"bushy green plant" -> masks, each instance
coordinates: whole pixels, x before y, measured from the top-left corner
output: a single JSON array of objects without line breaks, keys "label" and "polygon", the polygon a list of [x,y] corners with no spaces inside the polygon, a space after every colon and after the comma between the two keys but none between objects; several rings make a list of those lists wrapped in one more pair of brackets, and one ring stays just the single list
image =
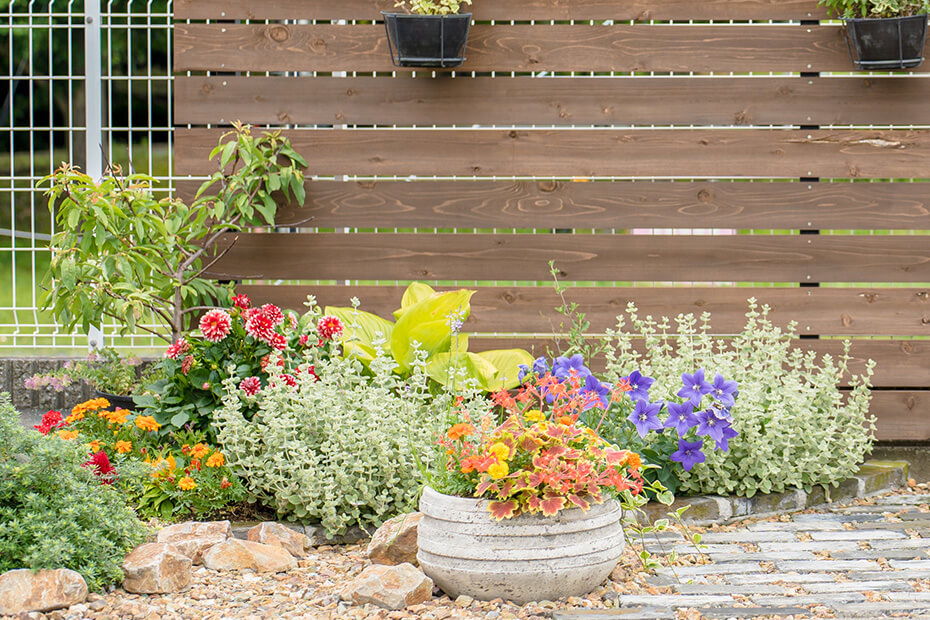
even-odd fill
[{"label": "bushy green plant", "polygon": [[92,352],[84,359],[66,362],[63,367],[52,372],[37,374],[26,379],[24,384],[27,389],[38,390],[48,388],[61,391],[77,379],[84,380],[96,390],[115,395],[130,395],[147,380],[155,380],[153,368],[147,368],[140,377],[137,368],[143,362],[135,356],[122,357],[115,349],[105,348]]},{"label": "bushy green plant", "polygon": [[930,12],[930,1],[926,0],[819,0],[819,5],[827,8],[831,15],[845,18],[870,17],[892,17],[925,14]]},{"label": "bushy green plant", "polygon": [[[618,329],[607,332],[612,346],[606,351],[608,377],[615,380],[628,375],[632,368],[656,379],[651,399],[671,400],[675,397],[671,389],[682,375],[700,367],[713,369],[739,384],[739,396],[732,408],[732,426],[740,435],[729,440],[729,452],[708,452],[706,461],[680,473],[682,492],[747,495],[783,491],[794,486],[809,489],[814,485],[833,485],[855,473],[864,456],[870,452],[874,436],[874,418],[869,415],[870,382],[875,362],[868,360],[863,376],[848,373],[848,341],[837,360],[826,354],[819,362],[814,352],[804,352],[793,346],[797,342],[793,323],[784,331],[768,320],[769,308],[750,299],[746,325],[741,333],[729,341],[709,336],[710,314],[704,312],[699,321],[692,315],[678,315],[675,328],[667,318],[640,317],[633,303],[627,307],[630,330],[623,315],[618,318]],[[851,388],[847,397],[838,388],[845,375]],[[642,354],[633,347],[637,337],[645,340]]]},{"label": "bushy green plant", "polygon": [[[440,419],[433,411],[442,404],[431,403],[422,361],[414,365],[413,373],[405,381],[392,371],[396,362],[377,352],[367,369],[355,358],[334,357],[315,361],[318,380],[305,369],[297,374],[294,386],[278,380],[251,396],[240,390],[232,378],[225,381],[224,405],[215,412],[219,441],[231,465],[241,476],[248,492],[287,519],[320,522],[327,533],[336,535],[355,525],[371,529],[391,516],[414,508],[421,487],[415,455],[427,455]],[[259,409],[250,420],[246,413],[254,402]]]},{"label": "bushy green plant", "polygon": [[471,5],[473,0],[399,0],[395,3],[395,7],[402,8],[407,8],[411,13],[429,15],[458,14],[462,5]]},{"label": "bushy green plant", "polygon": [[123,497],[112,485],[102,484],[91,468],[82,466],[88,459],[87,449],[81,444],[66,441],[54,435],[46,436],[21,426],[8,394],[0,394],[0,499],[0,573],[17,568],[46,569],[67,568],[80,572],[92,591],[122,580],[121,564],[124,557],[132,548],[145,540],[147,532],[132,510],[127,507]]}]

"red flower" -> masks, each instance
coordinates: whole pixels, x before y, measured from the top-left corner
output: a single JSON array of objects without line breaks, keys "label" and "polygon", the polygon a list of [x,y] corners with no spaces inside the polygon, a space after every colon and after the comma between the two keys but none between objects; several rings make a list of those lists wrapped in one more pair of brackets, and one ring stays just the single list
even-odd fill
[{"label": "red flower", "polygon": [[182,373],[186,375],[195,362],[195,358],[191,355],[187,355],[182,362],[181,367]]},{"label": "red flower", "polygon": [[326,339],[333,339],[343,333],[343,323],[337,317],[330,315],[326,315],[319,319],[317,326],[317,331],[321,338]]},{"label": "red flower", "polygon": [[305,346],[308,344],[309,340],[309,335],[305,334],[302,334],[299,338],[298,342],[300,347],[301,346]]},{"label": "red flower", "polygon": [[200,329],[205,339],[214,343],[222,341],[229,333],[231,329],[231,317],[224,310],[215,309],[209,311],[201,317],[199,324]]},{"label": "red flower", "polygon": [[271,340],[270,345],[277,350],[282,351],[287,348],[287,343],[286,339],[283,335],[278,333],[274,333]]},{"label": "red flower", "polygon": [[250,308],[251,304],[250,300],[248,296],[244,294],[239,294],[232,297],[233,306],[242,310],[246,310]]},{"label": "red flower", "polygon": [[82,464],[82,467],[91,468],[102,484],[111,484],[116,478],[115,469],[111,464],[107,455],[102,449],[96,453],[87,461]]},{"label": "red flower", "polygon": [[296,379],[293,375],[285,373],[285,374],[280,375],[280,379],[281,379],[289,386],[293,387],[297,385]]},{"label": "red flower", "polygon": [[220,488],[224,490],[232,486],[227,477],[224,476],[220,484]]},{"label": "red flower", "polygon": [[261,390],[261,382],[257,377],[251,376],[242,380],[239,385],[239,388],[245,392],[247,396],[252,396]]},{"label": "red flower", "polygon": [[43,415],[39,425],[34,425],[34,428],[44,435],[47,435],[52,430],[64,426],[65,424],[60,411],[51,410]]},{"label": "red flower", "polygon": [[260,309],[263,312],[270,318],[275,326],[279,325],[284,322],[284,314],[278,307],[272,304],[263,304]]},{"label": "red flower", "polygon": [[190,350],[190,344],[181,336],[176,342],[169,346],[167,350],[163,354],[164,357],[172,359],[176,359]]},{"label": "red flower", "polygon": [[248,334],[254,338],[270,343],[275,335],[274,328],[275,324],[273,318],[266,312],[262,309],[253,309],[249,313],[245,323],[245,329]]}]

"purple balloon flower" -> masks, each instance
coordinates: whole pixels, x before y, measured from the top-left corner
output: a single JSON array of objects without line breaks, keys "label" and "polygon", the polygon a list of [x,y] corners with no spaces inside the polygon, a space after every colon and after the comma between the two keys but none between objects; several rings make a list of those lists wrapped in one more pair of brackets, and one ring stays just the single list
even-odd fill
[{"label": "purple balloon flower", "polygon": [[729,426],[724,427],[721,440],[716,440],[716,448],[725,452],[729,450],[728,440],[735,437],[739,435],[739,433]]},{"label": "purple balloon flower", "polygon": [[677,396],[689,399],[694,406],[698,406],[704,395],[710,393],[713,388],[705,379],[704,374],[704,369],[698,369],[694,374],[682,373],[682,379],[683,387],[677,392]]},{"label": "purple balloon flower", "polygon": [[715,399],[725,408],[731,408],[735,403],[735,398],[738,394],[738,385],[736,381],[726,379],[718,372],[713,380],[711,395]]},{"label": "purple balloon flower", "polygon": [[664,427],[662,423],[658,418],[658,414],[662,407],[662,403],[650,403],[644,400],[638,400],[633,411],[628,418],[634,425],[641,438],[645,437],[649,430],[660,430]]},{"label": "purple balloon flower", "polygon": [[611,392],[610,388],[606,385],[601,383],[597,378],[592,375],[588,375],[585,379],[585,383],[581,390],[584,393],[592,393],[597,397],[596,401],[592,400],[583,407],[585,411],[599,405],[602,409],[606,409],[608,405]]},{"label": "purple balloon flower", "polygon": [[723,437],[724,429],[730,426],[729,420],[719,418],[714,409],[709,409],[699,412],[697,415],[699,422],[696,432],[699,435],[709,437],[717,442],[722,441]]},{"label": "purple balloon flower", "polygon": [[[548,372],[551,372],[545,356],[542,356],[535,359],[532,368],[532,372],[537,375],[544,375]],[[530,372],[530,367],[521,363],[519,366],[518,380],[522,383],[524,379]]]},{"label": "purple balloon flower", "polygon": [[701,449],[703,445],[703,441],[699,440],[695,442],[688,442],[679,438],[678,450],[670,455],[671,460],[681,463],[683,467],[686,471],[690,471],[696,463],[704,462],[707,459]]},{"label": "purple balloon flower", "polygon": [[689,400],[680,404],[669,402],[667,404],[667,408],[669,415],[664,424],[664,428],[675,428],[679,436],[683,436],[693,427],[698,424],[699,420],[693,412],[693,406]]},{"label": "purple balloon flower", "polygon": [[628,376],[624,378],[629,383],[631,390],[628,394],[633,402],[640,400],[649,400],[649,394],[648,392],[655,379],[642,375],[637,369]]},{"label": "purple balloon flower", "polygon": [[586,377],[592,373],[584,364],[583,357],[581,354],[574,354],[571,358],[561,357],[556,357],[553,367],[553,374],[557,377],[563,379],[569,377],[573,370],[579,377]]}]

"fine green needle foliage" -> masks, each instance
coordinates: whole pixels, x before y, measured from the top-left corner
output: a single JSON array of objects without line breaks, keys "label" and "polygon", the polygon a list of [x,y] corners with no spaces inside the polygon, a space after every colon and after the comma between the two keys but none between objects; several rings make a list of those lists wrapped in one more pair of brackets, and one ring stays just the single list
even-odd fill
[{"label": "fine green needle foliage", "polygon": [[[415,364],[411,376],[405,381],[393,372],[394,361],[378,352],[366,369],[357,358],[335,358],[317,361],[315,369],[319,382],[303,367],[296,374],[296,386],[277,381],[251,397],[245,395],[231,378],[225,381],[224,405],[214,413],[219,440],[230,464],[243,479],[247,492],[288,519],[320,523],[329,535],[341,534],[354,524],[370,530],[392,516],[414,508],[421,486],[416,455],[427,454],[441,418],[433,413],[441,405],[431,401],[422,359]],[[249,419],[247,410],[257,399],[257,412]]]},{"label": "fine green needle foliage", "polygon": [[[844,354],[835,359],[826,354],[818,361],[814,352],[797,349],[794,323],[783,331],[768,319],[769,308],[750,299],[745,329],[729,341],[710,337],[710,313],[704,313],[699,320],[692,315],[678,315],[675,328],[668,318],[641,317],[632,303],[618,319],[618,329],[609,331],[613,346],[606,352],[608,377],[614,381],[634,368],[656,379],[653,400],[672,400],[675,394],[661,392],[681,375],[699,367],[710,368],[737,382],[740,391],[731,412],[737,436],[729,441],[729,452],[710,451],[705,461],[680,474],[680,491],[684,494],[707,493],[750,497],[757,493],[775,493],[798,487],[810,490],[813,485],[834,485],[854,474],[871,448],[874,437],[874,417],[869,415],[870,381],[875,363],[869,359],[861,376],[849,374],[849,341],[844,343]],[[634,349],[633,340],[644,337],[644,354]],[[851,389],[846,397],[839,389],[845,376]]]},{"label": "fine green needle foliage", "polygon": [[69,568],[81,574],[92,591],[122,580],[121,563],[131,549],[145,540],[147,532],[132,510],[127,507],[124,496],[111,485],[102,484],[90,469],[80,466],[87,458],[86,448],[81,444],[66,441],[54,435],[45,436],[34,430],[22,428],[7,393],[0,395],[0,497],[0,573],[18,568],[45,569]]},{"label": "fine green needle foliage", "polygon": [[[237,124],[234,130],[223,135],[210,157],[218,160],[218,170],[202,186],[190,205],[177,198],[156,198],[151,189],[152,178],[136,173],[121,178],[118,168],[99,182],[66,163],[39,183],[51,185],[47,193],[57,230],[50,245],[53,254],[47,291],[42,299],[42,309],[50,309],[67,332],[80,325],[84,332],[107,317],[117,320],[121,334],[140,329],[152,332],[172,343],[188,328],[191,320],[206,307],[226,298],[226,291],[215,279],[231,280],[244,274],[218,274],[210,270],[236,242],[235,232],[250,226],[274,225],[277,204],[271,192],[281,192],[285,200],[303,204],[305,197],[303,169],[307,164],[278,131],[254,137],[249,127]],[[155,329],[142,324],[154,319]]]},{"label": "fine green needle foliage", "polygon": [[826,7],[831,15],[845,18],[886,17],[893,17],[925,14],[930,12],[930,1],[926,0],[820,0],[819,5]]}]

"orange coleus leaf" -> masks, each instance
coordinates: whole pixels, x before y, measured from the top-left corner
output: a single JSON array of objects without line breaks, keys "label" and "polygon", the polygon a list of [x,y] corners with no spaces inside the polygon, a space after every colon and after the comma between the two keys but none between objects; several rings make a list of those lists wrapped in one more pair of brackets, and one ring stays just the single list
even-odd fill
[{"label": "orange coleus leaf", "polygon": [[553,497],[548,497],[542,500],[540,504],[540,507],[544,516],[553,516],[565,506],[565,498],[560,496]]},{"label": "orange coleus leaf", "polygon": [[488,510],[492,518],[499,521],[505,518],[509,518],[513,517],[518,503],[513,499],[505,501],[493,501],[488,504]]},{"label": "orange coleus leaf", "polygon": [[587,510],[590,506],[590,503],[583,498],[575,494],[570,494],[567,499],[573,504],[583,510]]},{"label": "orange coleus leaf", "polygon": [[528,497],[526,501],[526,507],[528,511],[533,512],[538,512],[541,508],[541,499],[537,496],[533,495]]},{"label": "orange coleus leaf", "polygon": [[551,459],[562,455],[567,452],[567,448],[562,445],[556,445],[549,447],[542,451],[541,456],[546,459]]},{"label": "orange coleus leaf", "polygon": [[520,442],[520,448],[527,452],[533,452],[537,450],[541,444],[528,435],[524,435]]},{"label": "orange coleus leaf", "polygon": [[479,496],[483,495],[486,491],[491,490],[494,494],[499,494],[500,490],[497,484],[493,480],[489,479],[481,482],[477,485],[475,492],[475,496]]},{"label": "orange coleus leaf", "polygon": [[512,493],[514,489],[514,482],[511,480],[507,480],[503,485],[498,495],[502,497],[509,497]]}]

